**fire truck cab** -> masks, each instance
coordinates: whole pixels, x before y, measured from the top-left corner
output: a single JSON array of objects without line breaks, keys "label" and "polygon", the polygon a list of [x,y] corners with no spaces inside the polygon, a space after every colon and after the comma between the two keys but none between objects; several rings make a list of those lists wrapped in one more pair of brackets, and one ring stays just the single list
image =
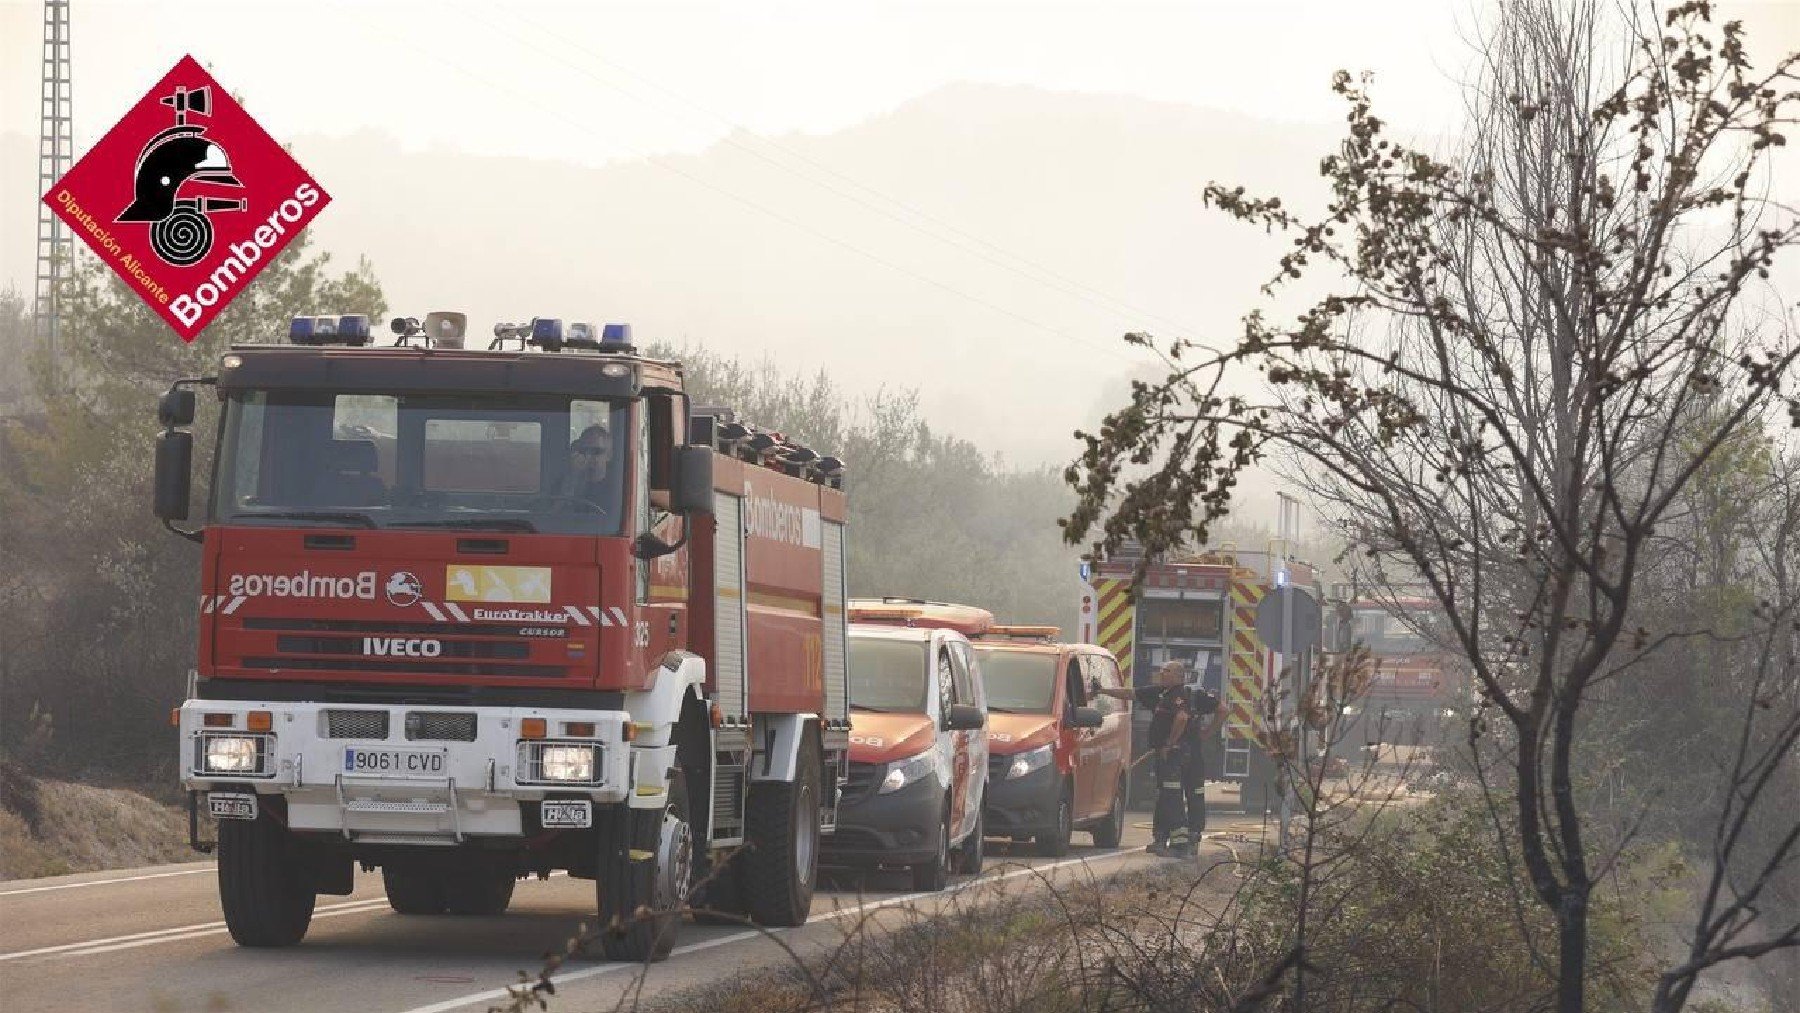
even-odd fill
[{"label": "fire truck cab", "polygon": [[[847,752],[843,463],[736,420],[728,410],[691,405],[680,364],[637,355],[624,325],[502,324],[487,351],[464,350],[461,314],[431,314],[424,324],[396,320],[397,345],[371,348],[367,317],[296,318],[288,345],[233,346],[212,376],[177,382],[159,406],[155,509],[171,529],[200,544],[198,661],[177,716],[190,813],[217,818],[220,895],[229,932],[243,946],[291,945],[304,937],[317,894],[349,894],[355,865],[381,869],[391,906],[401,914],[503,912],[518,877],[560,870],[595,881],[606,953],[634,961],[667,954],[692,884],[707,879],[704,904],[779,925],[800,924],[809,912],[821,834],[830,831]],[[187,529],[196,388],[211,389],[221,406],[203,525]]]}]

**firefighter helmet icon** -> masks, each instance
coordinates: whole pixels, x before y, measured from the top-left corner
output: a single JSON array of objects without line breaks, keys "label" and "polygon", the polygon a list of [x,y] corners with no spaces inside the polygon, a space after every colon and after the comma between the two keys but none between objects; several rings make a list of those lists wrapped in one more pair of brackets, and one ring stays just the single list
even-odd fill
[{"label": "firefighter helmet icon", "polygon": [[423,596],[422,586],[418,578],[409,572],[399,571],[391,575],[385,586],[385,595],[390,603],[399,607],[408,607],[420,601]]},{"label": "firefighter helmet icon", "polygon": [[150,243],[157,256],[172,266],[187,267],[203,259],[212,248],[214,234],[209,215],[220,212],[241,211],[248,207],[245,199],[182,195],[183,188],[190,183],[242,188],[242,184],[234,175],[224,148],[205,137],[205,127],[188,123],[188,114],[211,115],[210,86],[191,90],[179,86],[159,101],[175,109],[175,125],[151,137],[138,158],[134,172],[134,199],[115,221],[150,223]]}]

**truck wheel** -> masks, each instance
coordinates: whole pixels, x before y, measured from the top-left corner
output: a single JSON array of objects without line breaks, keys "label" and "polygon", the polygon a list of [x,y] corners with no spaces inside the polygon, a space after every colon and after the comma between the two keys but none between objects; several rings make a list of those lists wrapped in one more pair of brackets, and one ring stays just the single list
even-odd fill
[{"label": "truck wheel", "polygon": [[497,870],[486,868],[459,870],[444,881],[442,892],[448,912],[452,914],[489,916],[503,914],[510,904],[518,878],[509,870]]},{"label": "truck wheel", "polygon": [[1072,784],[1065,782],[1059,801],[1056,817],[1055,829],[1048,833],[1039,835],[1035,838],[1036,848],[1039,854],[1050,857],[1060,857],[1068,852],[1072,830]]},{"label": "truck wheel", "polygon": [[1092,828],[1093,843],[1099,848],[1115,848],[1119,846],[1125,822],[1126,794],[1126,780],[1122,776],[1115,789],[1115,795],[1109,814]]},{"label": "truck wheel", "polygon": [[957,864],[957,872],[974,875],[981,873],[984,863],[985,814],[978,812],[976,824],[970,835],[959,850]]},{"label": "truck wheel", "polygon": [[265,811],[254,820],[221,820],[218,835],[218,875],[221,903],[229,933],[238,946],[271,947],[295,945],[305,936],[313,913],[316,897],[307,874],[297,859],[288,830]]},{"label": "truck wheel", "polygon": [[602,823],[598,835],[601,852],[596,884],[603,953],[610,960],[641,962],[662,960],[673,950],[692,875],[692,844],[687,817],[685,777],[675,777],[668,784],[668,803],[662,810],[633,810],[623,806]]},{"label": "truck wheel", "polygon": [[746,815],[748,852],[736,858],[748,914],[760,925],[796,926],[804,923],[810,912],[817,872],[821,791],[820,756],[816,738],[810,732],[803,734],[794,782],[760,782],[751,787]]},{"label": "truck wheel", "polygon": [[433,915],[445,913],[448,905],[446,878],[432,868],[389,865],[383,865],[382,874],[385,891],[392,910],[403,915]]}]

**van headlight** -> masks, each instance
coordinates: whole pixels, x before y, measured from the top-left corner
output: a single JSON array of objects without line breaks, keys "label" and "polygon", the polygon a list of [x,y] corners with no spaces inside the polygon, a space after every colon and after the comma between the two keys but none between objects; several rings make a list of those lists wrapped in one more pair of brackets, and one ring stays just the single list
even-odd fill
[{"label": "van headlight", "polygon": [[877,792],[883,794],[897,791],[922,778],[933,769],[933,752],[929,750],[908,759],[890,763]]},{"label": "van headlight", "polygon": [[202,737],[200,755],[202,772],[210,774],[228,774],[251,775],[262,773],[265,752],[263,744],[264,736],[210,735]]},{"label": "van headlight", "polygon": [[1053,745],[1047,745],[1016,754],[1007,770],[1006,779],[1021,778],[1040,768],[1047,766],[1053,760]]}]

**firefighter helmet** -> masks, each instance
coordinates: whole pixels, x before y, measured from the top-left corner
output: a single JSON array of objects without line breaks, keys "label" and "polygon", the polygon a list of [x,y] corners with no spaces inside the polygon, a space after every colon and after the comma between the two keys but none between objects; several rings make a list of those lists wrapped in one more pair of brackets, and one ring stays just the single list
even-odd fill
[{"label": "firefighter helmet", "polygon": [[224,149],[204,136],[202,126],[176,126],[154,137],[139,158],[135,172],[133,201],[115,221],[122,222],[157,222],[169,217],[175,211],[178,192],[183,185],[191,181],[234,187],[243,186],[233,174]]}]

